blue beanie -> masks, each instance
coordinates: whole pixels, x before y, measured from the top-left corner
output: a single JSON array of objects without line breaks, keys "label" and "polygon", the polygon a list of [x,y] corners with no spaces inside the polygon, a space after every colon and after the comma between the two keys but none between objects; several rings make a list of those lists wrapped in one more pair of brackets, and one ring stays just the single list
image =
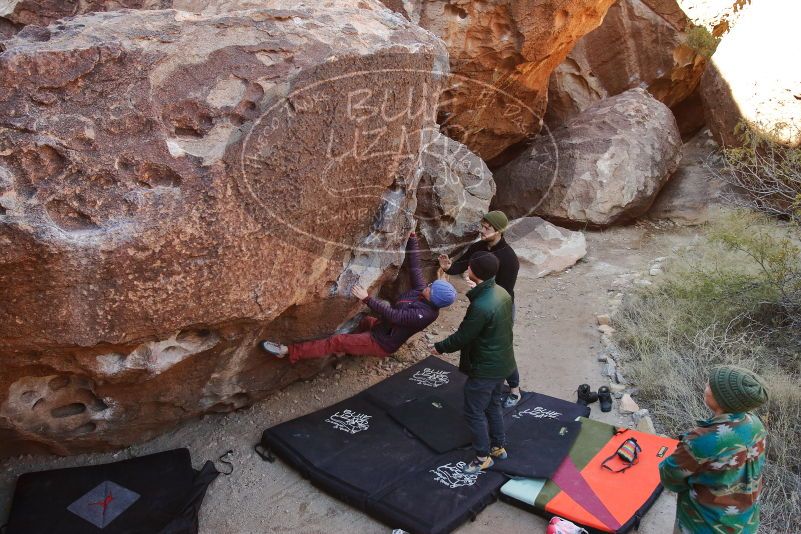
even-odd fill
[{"label": "blue beanie", "polygon": [[431,284],[430,299],[431,303],[438,308],[444,308],[452,304],[456,299],[456,290],[450,283],[444,280],[436,280]]}]

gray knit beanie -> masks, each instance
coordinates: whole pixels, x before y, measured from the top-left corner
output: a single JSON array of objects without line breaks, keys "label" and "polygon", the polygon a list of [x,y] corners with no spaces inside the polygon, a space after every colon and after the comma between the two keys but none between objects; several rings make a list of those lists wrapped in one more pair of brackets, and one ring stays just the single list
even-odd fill
[{"label": "gray knit beanie", "polygon": [[768,399],[768,393],[760,377],[746,369],[734,366],[721,366],[712,370],[709,380],[710,389],[719,406],[727,413],[734,413],[750,411],[755,409],[765,403]]}]

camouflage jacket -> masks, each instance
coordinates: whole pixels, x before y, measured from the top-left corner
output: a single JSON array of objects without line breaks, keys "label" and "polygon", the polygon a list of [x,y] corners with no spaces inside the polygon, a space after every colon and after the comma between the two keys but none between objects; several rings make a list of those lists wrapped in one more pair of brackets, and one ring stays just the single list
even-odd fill
[{"label": "camouflage jacket", "polygon": [[762,484],[761,477],[765,461],[766,431],[760,419],[753,413],[729,413],[717,416],[705,421],[698,421],[699,427],[683,435],[676,451],[661,463],[659,469],[662,482],[666,488],[678,493],[677,512],[677,523],[681,533],[704,534],[755,534],[758,528],[759,518],[758,498]]}]

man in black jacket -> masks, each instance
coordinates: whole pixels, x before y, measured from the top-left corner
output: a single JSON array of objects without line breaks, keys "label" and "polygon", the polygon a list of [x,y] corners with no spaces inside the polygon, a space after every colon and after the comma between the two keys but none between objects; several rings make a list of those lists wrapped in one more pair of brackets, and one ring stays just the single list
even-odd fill
[{"label": "man in black jacket", "polygon": [[[499,269],[495,277],[496,283],[507,291],[511,297],[514,306],[514,287],[517,279],[519,268],[519,262],[516,254],[509,244],[504,240],[503,233],[508,228],[508,219],[504,212],[497,210],[486,213],[481,221],[480,240],[469,247],[465,253],[458,259],[452,262],[447,255],[439,255],[439,265],[447,274],[454,275],[466,273],[470,259],[475,252],[488,251],[494,254],[499,260]],[[507,382],[510,388],[510,392],[503,405],[508,408],[516,405],[521,398],[520,387],[520,376],[517,367],[507,378]],[[470,286],[470,281],[466,280]]]}]

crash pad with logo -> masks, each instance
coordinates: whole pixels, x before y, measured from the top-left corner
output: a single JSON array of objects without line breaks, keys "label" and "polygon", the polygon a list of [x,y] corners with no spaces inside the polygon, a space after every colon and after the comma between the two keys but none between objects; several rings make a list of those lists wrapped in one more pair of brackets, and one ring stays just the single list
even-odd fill
[{"label": "crash pad with logo", "polygon": [[198,513],[208,486],[219,473],[210,461],[199,471],[192,468],[190,455],[188,449],[177,449],[107,464],[52,470],[23,474],[17,480],[9,519],[5,533],[10,534],[150,534],[155,533],[190,534],[198,532]]}]

